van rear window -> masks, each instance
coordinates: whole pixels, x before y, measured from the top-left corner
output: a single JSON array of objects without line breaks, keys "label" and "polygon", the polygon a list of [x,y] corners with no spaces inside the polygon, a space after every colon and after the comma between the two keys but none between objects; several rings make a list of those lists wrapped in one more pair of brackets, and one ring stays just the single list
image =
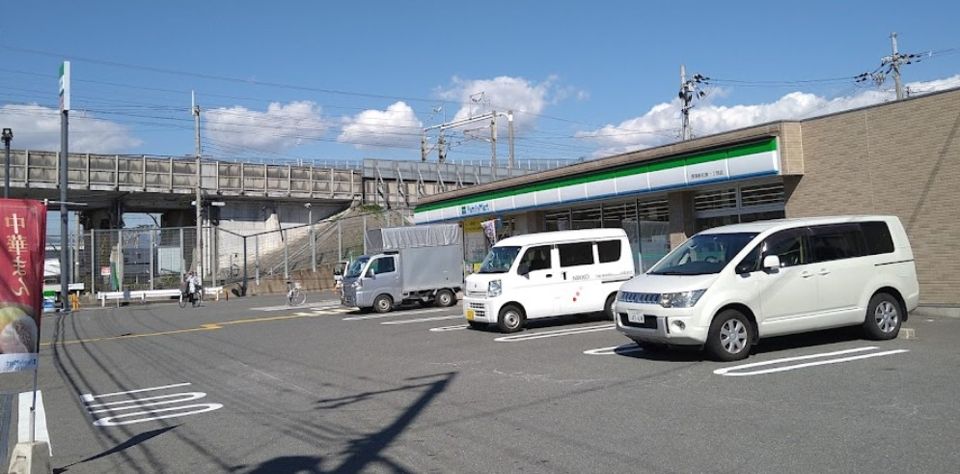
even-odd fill
[{"label": "van rear window", "polygon": [[861,225],[866,241],[868,255],[874,255],[894,252],[894,246],[888,226],[885,222],[863,222]]},{"label": "van rear window", "polygon": [[621,242],[618,240],[612,240],[608,241],[601,241],[597,242],[598,255],[600,263],[606,263],[619,261],[621,257]]}]

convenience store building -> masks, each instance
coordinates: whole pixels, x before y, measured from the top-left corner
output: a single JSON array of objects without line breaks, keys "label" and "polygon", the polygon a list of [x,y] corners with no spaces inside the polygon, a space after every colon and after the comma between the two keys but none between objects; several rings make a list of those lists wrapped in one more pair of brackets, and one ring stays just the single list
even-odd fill
[{"label": "convenience store building", "polygon": [[414,213],[416,223],[461,222],[464,229],[466,263],[478,263],[486,253],[487,243],[479,223],[497,218],[499,237],[544,231],[621,226],[630,238],[637,269],[647,269],[673,247],[702,229],[728,224],[766,219],[851,214],[887,214],[899,216],[907,230],[914,251],[921,287],[921,305],[950,313],[960,308],[960,88],[798,121],[780,121],[595,160],[543,172],[511,178],[422,198]]}]

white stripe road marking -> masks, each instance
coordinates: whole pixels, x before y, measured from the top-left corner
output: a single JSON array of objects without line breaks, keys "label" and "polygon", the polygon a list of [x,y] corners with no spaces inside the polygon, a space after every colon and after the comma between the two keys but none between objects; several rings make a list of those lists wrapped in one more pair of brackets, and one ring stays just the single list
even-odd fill
[{"label": "white stripe road marking", "polygon": [[162,386],[126,391],[95,395],[89,393],[81,395],[81,399],[86,403],[90,403],[96,399],[101,398],[143,392],[161,390],[169,388],[173,388],[191,385],[191,382],[181,383]]},{"label": "white stripe road marking", "polygon": [[821,365],[826,365],[883,356],[909,352],[909,350],[903,349],[885,351],[859,355],[784,366],[767,369],[739,372],[740,370],[788,362],[821,358],[867,351],[878,349],[874,346],[802,356],[778,359],[717,369],[713,372],[718,375],[731,376],[746,376],[759,375],[780,372]]},{"label": "white stripe road marking", "polygon": [[497,342],[516,342],[555,337],[579,334],[609,330],[615,328],[615,324],[603,324],[605,325],[583,327],[581,328],[573,328],[550,331],[531,334],[525,334],[506,336],[494,339]]},{"label": "white stripe road marking", "polygon": [[348,313],[354,310],[347,308],[337,308],[335,309],[330,309],[326,310],[322,309],[316,309],[311,312],[297,312],[292,314],[298,316],[306,316],[329,315]]},{"label": "white stripe road marking", "polygon": [[428,331],[435,332],[442,332],[459,330],[463,330],[469,327],[466,323],[462,325],[449,326],[432,328]]},{"label": "white stripe road marking", "polygon": [[[33,392],[19,392],[18,442],[28,442],[30,437],[30,408],[32,404]],[[52,456],[52,444],[50,443],[42,395],[41,390],[36,390],[36,397],[35,422],[35,434],[34,439],[37,441],[42,441],[47,443],[50,456]]]},{"label": "white stripe road marking", "polygon": [[582,352],[587,355],[607,355],[624,354],[638,352],[643,352],[643,349],[634,344],[626,344],[624,345],[593,349]]},{"label": "white stripe road marking", "polygon": [[413,319],[409,320],[393,321],[383,322],[379,324],[386,325],[396,325],[417,323],[424,322],[444,320],[451,319],[463,318],[463,316],[459,314],[455,315],[426,318]]},{"label": "white stripe road marking", "polygon": [[396,312],[363,316],[357,316],[345,318],[342,321],[353,321],[375,319],[398,317],[416,315],[448,311],[446,308],[438,308],[429,310],[419,311],[415,313],[407,312]]},{"label": "white stripe road marking", "polygon": [[[317,302],[311,303],[311,309],[317,309],[321,307],[335,307],[340,305],[340,300],[323,300]],[[260,311],[279,311],[291,309],[291,305],[287,304],[273,306],[259,307],[250,308],[251,310]],[[316,306],[317,308],[312,307]]]}]

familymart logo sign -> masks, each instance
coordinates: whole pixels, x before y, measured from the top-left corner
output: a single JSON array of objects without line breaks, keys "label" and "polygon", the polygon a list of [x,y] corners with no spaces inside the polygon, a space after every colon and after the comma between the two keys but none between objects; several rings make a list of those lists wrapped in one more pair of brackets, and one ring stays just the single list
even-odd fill
[{"label": "familymart logo sign", "polygon": [[488,213],[492,212],[491,205],[488,203],[474,203],[472,204],[464,205],[460,207],[460,216],[480,214]]}]

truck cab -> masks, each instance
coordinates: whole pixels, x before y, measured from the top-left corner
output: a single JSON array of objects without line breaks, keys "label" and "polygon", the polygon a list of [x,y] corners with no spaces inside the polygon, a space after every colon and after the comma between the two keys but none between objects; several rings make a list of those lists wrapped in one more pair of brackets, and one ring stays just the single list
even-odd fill
[{"label": "truck cab", "polygon": [[[346,306],[358,307],[362,309],[373,308],[379,312],[389,311],[393,305],[403,299],[400,286],[400,277],[397,271],[398,263],[396,254],[377,254],[369,256],[360,256],[350,264],[342,278],[342,292],[341,303]],[[389,300],[382,297],[389,296]]]}]

